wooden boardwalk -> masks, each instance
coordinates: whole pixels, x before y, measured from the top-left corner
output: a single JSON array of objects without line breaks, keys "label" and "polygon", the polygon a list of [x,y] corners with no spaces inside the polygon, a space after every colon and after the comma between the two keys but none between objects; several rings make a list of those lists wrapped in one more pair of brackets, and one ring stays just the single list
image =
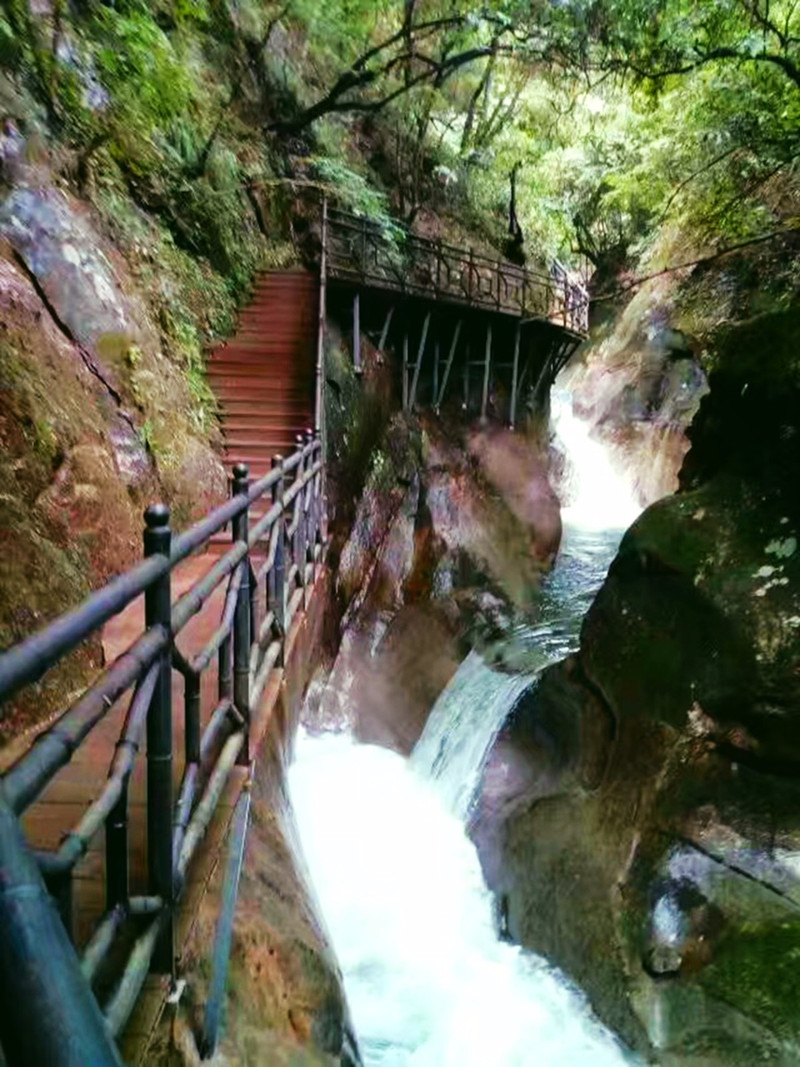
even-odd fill
[{"label": "wooden boardwalk", "polygon": [[[66,830],[75,825],[103,787],[127,706],[127,699],[114,706],[24,816],[23,823],[29,843],[33,848],[56,849]],[[248,767],[235,767],[209,829],[193,863],[176,915],[176,949],[180,974],[181,958],[202,900],[221,856],[234,806],[247,779]],[[79,951],[86,945],[105,909],[105,842],[102,830],[93,840],[86,855],[75,869],[72,909],[74,942]],[[170,990],[167,976],[150,976],[119,1044],[126,1063],[145,1063],[149,1045]],[[130,885],[132,894],[146,894],[146,809],[145,792],[146,758],[141,752],[131,779],[129,807],[130,825]],[[143,625],[143,603],[138,599],[104,629],[103,646],[107,662],[120,654],[139,634]],[[284,671],[275,667],[252,719],[252,751],[256,754],[283,693]],[[202,646],[218,625],[224,590],[219,590],[182,633],[179,644],[186,653]],[[183,679],[173,670],[173,778],[176,794],[183,771]],[[179,596],[217,561],[217,554],[206,554],[190,560],[175,571],[174,593]],[[216,700],[216,670],[209,669],[203,680],[203,708],[212,708]],[[295,618],[286,642],[287,662],[307,619],[302,610]],[[291,688],[302,690],[303,679],[291,679]]]},{"label": "wooden boardwalk", "polygon": [[[68,830],[75,825],[102,790],[119,736],[129,699],[128,695],[114,705],[22,818],[28,843],[35,848],[56,850]],[[247,768],[235,768],[214,820],[192,868],[178,914],[176,944],[180,953],[204,890],[215,866],[233,807],[246,778]],[[71,911],[73,938],[78,951],[84,948],[105,910],[105,835],[102,830],[91,842],[85,858],[75,867]],[[133,772],[129,791],[130,885],[132,895],[147,894],[146,831],[146,757],[141,752]],[[121,1042],[125,1061],[137,1062],[137,1052],[156,1021],[168,984],[168,978],[148,978],[150,995],[142,997]],[[102,640],[105,662],[111,662],[140,635],[144,627],[144,598],[139,598],[104,628]],[[179,642],[184,651],[202,646],[218,625],[224,591],[221,587],[187,627]],[[176,795],[183,770],[183,678],[173,671],[173,778]],[[174,574],[173,591],[176,597],[203,575],[216,560],[216,555],[202,555],[186,561]],[[209,669],[202,683],[207,688],[204,708],[212,708],[215,702],[216,670]],[[263,702],[274,701],[275,685],[271,686]]]},{"label": "wooden boardwalk", "polygon": [[[318,318],[316,277],[303,270],[264,275],[257,283],[252,304],[242,313],[235,336],[211,354],[209,377],[218,397],[226,445],[225,466],[246,462],[255,478],[268,472],[273,454],[291,455],[301,434],[313,423],[314,373],[313,350]],[[22,823],[30,847],[53,853],[103,790],[130,700],[130,691],[111,708],[23,816]],[[180,975],[181,955],[224,844],[233,809],[249,772],[245,765],[233,769],[204,840],[193,860],[176,914],[175,944]],[[73,941],[80,954],[106,911],[105,832],[96,833],[73,873],[71,900],[60,906],[68,915]],[[129,886],[131,897],[148,895],[146,792],[147,764],[144,739],[129,783]],[[169,977],[150,976],[120,1042],[125,1062],[141,1063],[169,990]],[[112,664],[145,630],[144,597],[140,597],[106,625],[101,635],[105,664]],[[179,634],[176,644],[187,660],[204,647],[218,627],[226,598],[223,582]],[[221,546],[230,544],[230,533],[215,535],[206,552],[183,561],[172,573],[172,604],[218,562]],[[175,668],[172,672],[173,795],[177,798],[184,769],[184,678]],[[251,709],[251,753],[255,754],[280,696],[284,670],[273,668],[257,708]],[[205,726],[219,699],[216,655],[201,675],[201,728]],[[19,742],[0,753],[0,772],[4,771],[25,748]],[[305,621],[302,610],[295,617],[286,642],[285,654]],[[254,509],[255,516],[265,509],[263,505]]]}]

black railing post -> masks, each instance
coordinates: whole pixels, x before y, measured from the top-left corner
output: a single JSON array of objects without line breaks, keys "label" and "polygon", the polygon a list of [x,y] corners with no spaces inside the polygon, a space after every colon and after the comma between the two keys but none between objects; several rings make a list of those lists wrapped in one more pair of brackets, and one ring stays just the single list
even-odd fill
[{"label": "black railing post", "polygon": [[[314,480],[314,501],[315,545],[322,545],[323,502],[322,498],[324,483],[324,466],[321,466],[320,470]],[[312,457],[315,463],[322,461],[322,447],[320,435],[315,432],[315,438],[316,448]]]},{"label": "black railing post", "polygon": [[[234,614],[233,635],[233,703],[244,720],[246,732],[249,736],[250,714],[250,663],[251,639],[250,579],[249,554],[241,561],[242,575]],[[249,467],[240,462],[233,467],[232,494],[246,496],[249,489]],[[246,505],[233,521],[233,540],[247,543],[249,522],[248,508]],[[238,758],[238,764],[248,764],[250,760],[247,736]]]},{"label": "black railing post", "polygon": [[232,698],[232,638],[229,633],[220,646],[218,656],[218,696],[220,700]]},{"label": "black railing post", "polygon": [[[311,566],[311,584],[313,585],[315,572],[314,567],[315,520],[314,499],[315,477],[311,477],[304,491],[305,534],[304,568],[309,562]],[[306,471],[312,471],[315,462],[314,437],[314,431],[309,427],[304,434],[305,446],[308,451],[306,462]]]},{"label": "black railing post", "polygon": [[53,898],[68,936],[73,940],[73,878],[72,869],[56,873],[45,879],[48,890]]},{"label": "black railing post", "polygon": [[566,328],[569,324],[569,279],[565,270],[564,275],[564,290],[563,299],[564,303],[563,316],[563,324]]},{"label": "black railing post", "polygon": [[[297,522],[295,534],[295,542],[293,548],[293,562],[297,566],[301,582],[304,586],[305,580],[304,562],[305,554],[305,537],[304,488],[294,497],[297,502]],[[303,457],[297,468],[297,479],[301,481],[305,473],[306,465],[305,457]],[[302,434],[297,434],[295,439],[297,450],[302,453],[304,446],[304,438]]]},{"label": "black railing post", "polygon": [[110,911],[113,907],[126,903],[129,895],[128,809],[128,783],[127,778],[123,783],[121,796],[107,817],[105,827],[106,885],[106,909]]},{"label": "black railing post", "polygon": [[286,604],[285,581],[285,524],[283,504],[285,485],[283,470],[283,456],[277,455],[271,459],[272,470],[279,469],[281,474],[272,489],[272,504],[280,502],[280,512],[276,521],[276,546],[274,562],[269,575],[269,609],[273,611],[277,630],[280,634],[281,648],[276,666],[282,666],[285,640],[285,618]]},{"label": "black railing post", "polygon": [[[159,673],[148,713],[147,726],[147,836],[149,889],[152,894],[162,898],[166,914],[151,962],[151,969],[157,973],[168,973],[174,976],[173,879],[172,687],[171,640],[159,655]],[[162,504],[154,504],[145,511],[144,552],[146,558],[159,554],[169,558],[171,539],[168,508]],[[167,571],[164,576],[153,583],[145,592],[145,620],[147,628],[159,626],[169,631],[171,622],[171,572]]]},{"label": "black railing post", "polygon": [[184,700],[185,708],[185,760],[186,764],[194,762],[198,763],[200,759],[201,735],[200,712],[200,675],[196,673],[187,673],[184,678],[185,692]]}]

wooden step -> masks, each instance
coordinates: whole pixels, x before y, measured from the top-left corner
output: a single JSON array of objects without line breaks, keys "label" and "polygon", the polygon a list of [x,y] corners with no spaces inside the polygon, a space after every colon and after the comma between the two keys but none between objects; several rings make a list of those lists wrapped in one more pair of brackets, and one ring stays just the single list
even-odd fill
[{"label": "wooden step", "polygon": [[297,361],[290,359],[271,359],[263,364],[229,361],[223,361],[212,363],[208,368],[209,376],[217,377],[232,376],[250,379],[255,378],[262,378],[266,381],[275,381],[277,387],[279,383],[279,371],[289,375],[289,381],[284,381],[286,385],[292,384],[296,387],[310,382],[312,378],[307,369],[298,365]]},{"label": "wooden step", "polygon": [[[266,273],[256,280],[250,304],[240,313],[235,334],[209,354],[207,362],[208,379],[218,399],[220,423],[224,438],[224,461],[228,472],[236,463],[247,463],[252,480],[270,472],[273,456],[280,454],[287,458],[295,452],[297,439],[312,425],[318,315],[318,286],[316,277],[307,271]],[[253,508],[253,514],[262,513],[268,505],[263,501]]]}]

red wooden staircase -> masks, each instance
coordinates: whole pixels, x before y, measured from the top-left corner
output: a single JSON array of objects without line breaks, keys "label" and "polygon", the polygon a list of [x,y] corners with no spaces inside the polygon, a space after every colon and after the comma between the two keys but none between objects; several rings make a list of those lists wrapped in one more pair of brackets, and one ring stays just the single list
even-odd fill
[{"label": "red wooden staircase", "polygon": [[253,479],[269,472],[271,458],[277,454],[288,456],[295,447],[296,436],[313,426],[315,347],[318,313],[318,279],[308,271],[299,270],[266,273],[257,280],[251,303],[240,313],[236,334],[212,352],[208,365],[210,383],[219,401],[225,442],[225,461],[229,472],[236,463],[247,463]]}]

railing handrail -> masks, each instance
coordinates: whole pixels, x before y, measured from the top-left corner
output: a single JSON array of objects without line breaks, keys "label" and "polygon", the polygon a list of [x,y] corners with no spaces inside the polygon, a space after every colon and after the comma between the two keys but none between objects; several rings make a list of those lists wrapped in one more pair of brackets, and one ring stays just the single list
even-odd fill
[{"label": "railing handrail", "polygon": [[[393,224],[393,231],[401,236],[399,244],[393,243],[377,221],[340,209],[328,208],[325,219],[326,272],[329,277],[362,282],[440,300],[460,303],[515,316],[550,321],[582,336],[588,332],[589,292],[559,260],[553,260],[548,267],[525,267],[478,252],[415,234],[401,224]],[[348,235],[359,240],[348,245]]]},{"label": "railing handrail", "polygon": [[[45,975],[33,993],[44,1000],[59,983],[80,991],[72,1000],[81,1007],[71,1026],[97,1035],[97,1006],[88,986],[128,915],[148,915],[150,921],[131,949],[122,977],[104,1007],[107,1031],[116,1035],[125,1024],[149,968],[169,972],[174,968],[173,910],[185,884],[188,868],[216,809],[234,765],[251,763],[249,748],[250,719],[273,668],[283,664],[286,634],[314,579],[326,542],[322,444],[310,430],[288,458],[274,457],[271,471],[251,484],[246,466],[234,466],[231,498],[181,534],[171,537],[168,510],[159,504],[148,509],[144,537],[146,559],[89,596],[82,604],[0,655],[0,701],[11,699],[143,594],[145,598],[144,630],[0,777],[0,816],[17,821],[120,699],[134,689],[105,784],[54,852],[24,850],[22,830],[0,837],[0,872],[25,869],[37,888],[31,897],[47,898],[43,880],[70,913],[70,882],[94,835],[106,827],[106,913],[84,954],[83,976],[75,958],[59,944],[51,961],[48,944],[24,937],[27,969]],[[142,748],[147,728],[148,898],[128,895],[128,787],[136,757]],[[170,581],[173,569],[231,524],[231,543],[201,578],[173,602]],[[218,627],[200,650],[187,657],[176,645],[176,638],[227,579],[227,587]],[[185,767],[176,802],[172,796],[172,671],[184,675]],[[200,714],[201,676],[217,655],[219,700],[203,729]],[[10,1067],[23,1063],[12,1011],[0,1013],[0,1042]],[[69,1050],[60,1046],[55,1028],[45,1030],[40,1061],[73,1067]],[[0,953],[0,989],[14,989],[8,954]],[[264,515],[250,525],[249,506],[266,497],[270,504]],[[92,1063],[119,1063],[113,1044]],[[266,545],[266,559],[253,570],[251,553]],[[4,879],[0,876],[0,911],[9,912],[2,899]],[[38,910],[31,921],[44,922]]]}]

